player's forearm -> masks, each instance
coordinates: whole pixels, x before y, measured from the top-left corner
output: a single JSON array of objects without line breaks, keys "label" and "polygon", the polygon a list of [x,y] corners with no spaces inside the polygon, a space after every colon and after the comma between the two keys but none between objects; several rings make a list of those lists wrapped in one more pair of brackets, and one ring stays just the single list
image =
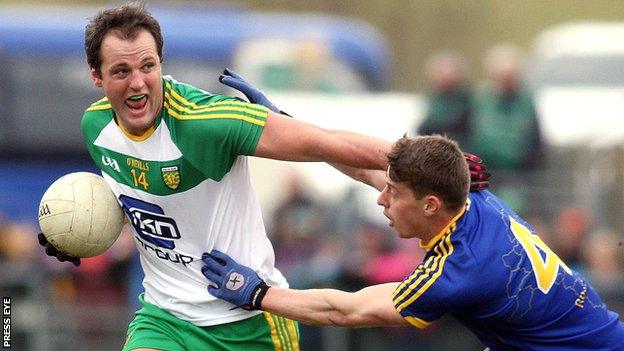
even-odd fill
[{"label": "player's forearm", "polygon": [[314,149],[321,154],[324,161],[333,165],[340,165],[353,168],[380,170],[385,170],[387,166],[387,155],[391,147],[391,143],[385,140],[370,136],[344,131],[329,130],[319,129],[321,133],[326,134],[321,143],[317,144],[312,143]]},{"label": "player's forearm", "polygon": [[[390,325],[405,325],[405,321],[395,308],[392,296],[400,283],[388,283],[371,286],[353,293],[330,289],[291,290],[268,286],[258,275],[255,271],[248,267],[240,264],[223,252],[214,249],[210,252],[203,252],[202,259],[205,265],[201,268],[202,274],[209,280],[208,292],[214,296],[236,305],[253,310],[260,309],[307,323],[311,324],[356,327]],[[232,284],[240,284],[236,289],[232,289]]]},{"label": "player's forearm", "polygon": [[351,133],[333,133],[313,125],[278,115],[274,113],[270,113],[255,151],[254,156],[289,161],[305,161],[335,163],[358,168],[384,170],[387,164],[387,153],[390,147],[390,143],[377,138]]},{"label": "player's forearm", "polygon": [[[382,190],[385,185],[385,163],[383,169],[369,169],[357,168],[337,163],[331,163],[332,166],[341,172],[355,180],[362,182],[375,188],[380,191]],[[387,161],[387,154],[391,148],[391,143],[383,139],[370,136],[361,135],[346,131],[340,130],[328,130],[326,131],[342,140],[353,143],[366,143],[380,150],[384,158],[384,162]]]},{"label": "player's forearm", "polygon": [[353,327],[392,326],[408,324],[405,320],[396,310],[392,298],[394,292],[399,283],[387,283],[368,287],[353,293],[330,289],[288,290],[290,289],[269,288],[261,303],[261,309],[298,320],[308,324]]},{"label": "player's forearm", "polygon": [[346,175],[357,181],[367,184],[380,191],[382,191],[385,185],[385,172],[381,170],[376,170],[366,169],[351,167],[339,164],[332,163],[331,166],[335,168]]},{"label": "player's forearm", "polygon": [[331,289],[317,289],[301,290],[270,288],[262,301],[262,309],[266,311],[300,321],[307,324],[333,326],[353,326],[354,321],[349,318],[351,313],[350,308],[349,293]]},{"label": "player's forearm", "polygon": [[[344,141],[356,145],[362,145],[367,148],[376,153],[376,155],[381,157],[381,167],[367,167],[370,169],[385,170],[387,165],[387,155],[391,149],[392,143],[384,139],[379,138],[367,135],[359,134],[342,130],[325,130],[328,132]],[[345,171],[341,170],[344,173],[348,175]]]}]

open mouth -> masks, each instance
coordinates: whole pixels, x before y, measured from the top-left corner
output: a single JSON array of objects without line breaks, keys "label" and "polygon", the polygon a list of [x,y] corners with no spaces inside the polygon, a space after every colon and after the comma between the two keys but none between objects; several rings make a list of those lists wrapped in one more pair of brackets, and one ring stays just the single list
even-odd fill
[{"label": "open mouth", "polygon": [[394,223],[392,219],[384,212],[384,214],[383,212],[384,216],[388,219],[388,224],[391,228],[392,227]]},{"label": "open mouth", "polygon": [[130,109],[135,110],[140,110],[144,108],[146,106],[147,102],[147,94],[141,94],[139,95],[134,95],[126,99],[125,103]]}]

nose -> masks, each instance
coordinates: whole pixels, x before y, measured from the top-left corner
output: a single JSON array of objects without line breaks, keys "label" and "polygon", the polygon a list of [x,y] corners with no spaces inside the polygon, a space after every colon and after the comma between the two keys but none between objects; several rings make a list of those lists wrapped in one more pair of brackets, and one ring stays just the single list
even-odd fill
[{"label": "nose", "polygon": [[145,85],[145,84],[142,73],[139,71],[133,71],[130,82],[130,88],[136,91],[141,91]]},{"label": "nose", "polygon": [[386,188],[384,188],[377,198],[377,204],[384,207],[384,208],[387,207],[386,194]]}]

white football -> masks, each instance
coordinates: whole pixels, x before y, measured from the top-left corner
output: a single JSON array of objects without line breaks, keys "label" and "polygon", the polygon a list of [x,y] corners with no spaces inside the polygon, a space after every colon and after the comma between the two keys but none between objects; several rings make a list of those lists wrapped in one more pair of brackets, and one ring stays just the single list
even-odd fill
[{"label": "white football", "polygon": [[123,211],[116,198],[105,181],[101,176],[87,172],[78,172],[65,175],[54,182],[45,192],[40,202],[38,218],[41,230],[49,242],[60,251],[70,256],[84,258],[99,255],[108,249],[117,239],[121,231],[124,221]]}]

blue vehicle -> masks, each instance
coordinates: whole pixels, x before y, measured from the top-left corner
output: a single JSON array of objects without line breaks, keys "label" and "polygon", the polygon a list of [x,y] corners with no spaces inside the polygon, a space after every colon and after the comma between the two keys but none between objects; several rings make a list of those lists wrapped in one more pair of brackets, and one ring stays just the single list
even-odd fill
[{"label": "blue vehicle", "polygon": [[[98,12],[96,8],[6,8],[0,8],[0,70],[2,77],[0,84],[0,121],[4,127],[0,133],[0,150],[24,153],[83,151],[82,143],[77,122],[86,106],[101,97],[101,92],[94,88],[89,78],[84,51],[84,29],[88,18]],[[223,91],[216,78],[225,67],[233,67],[237,50],[241,44],[253,40],[276,38],[287,41],[300,41],[314,36],[325,43],[334,56],[362,77],[365,90],[382,90],[387,87],[389,75],[389,56],[382,37],[367,24],[353,20],[325,15],[266,13],[250,12],[237,8],[194,7],[149,8],[160,21],[165,39],[163,72],[216,93]]]},{"label": "blue vehicle", "polygon": [[[88,19],[96,14],[99,8],[71,7],[0,7],[0,107],[0,202],[0,210],[9,218],[33,217],[40,197],[47,186],[57,177],[74,170],[94,170],[84,148],[79,121],[85,108],[102,97],[102,92],[92,85],[84,52],[84,29]],[[390,75],[389,54],[382,36],[366,23],[336,16],[311,14],[258,13],[235,7],[219,7],[202,5],[159,7],[155,5],[148,8],[160,21],[165,39],[163,73],[215,93],[225,93],[225,87],[218,83],[217,77],[226,66],[236,70],[245,63],[241,61],[241,48],[251,42],[276,41],[291,43],[312,39],[322,43],[340,63],[360,79],[363,90],[378,91],[387,89]],[[271,51],[268,47],[242,56],[253,59]],[[260,85],[259,80],[249,79]]]}]

